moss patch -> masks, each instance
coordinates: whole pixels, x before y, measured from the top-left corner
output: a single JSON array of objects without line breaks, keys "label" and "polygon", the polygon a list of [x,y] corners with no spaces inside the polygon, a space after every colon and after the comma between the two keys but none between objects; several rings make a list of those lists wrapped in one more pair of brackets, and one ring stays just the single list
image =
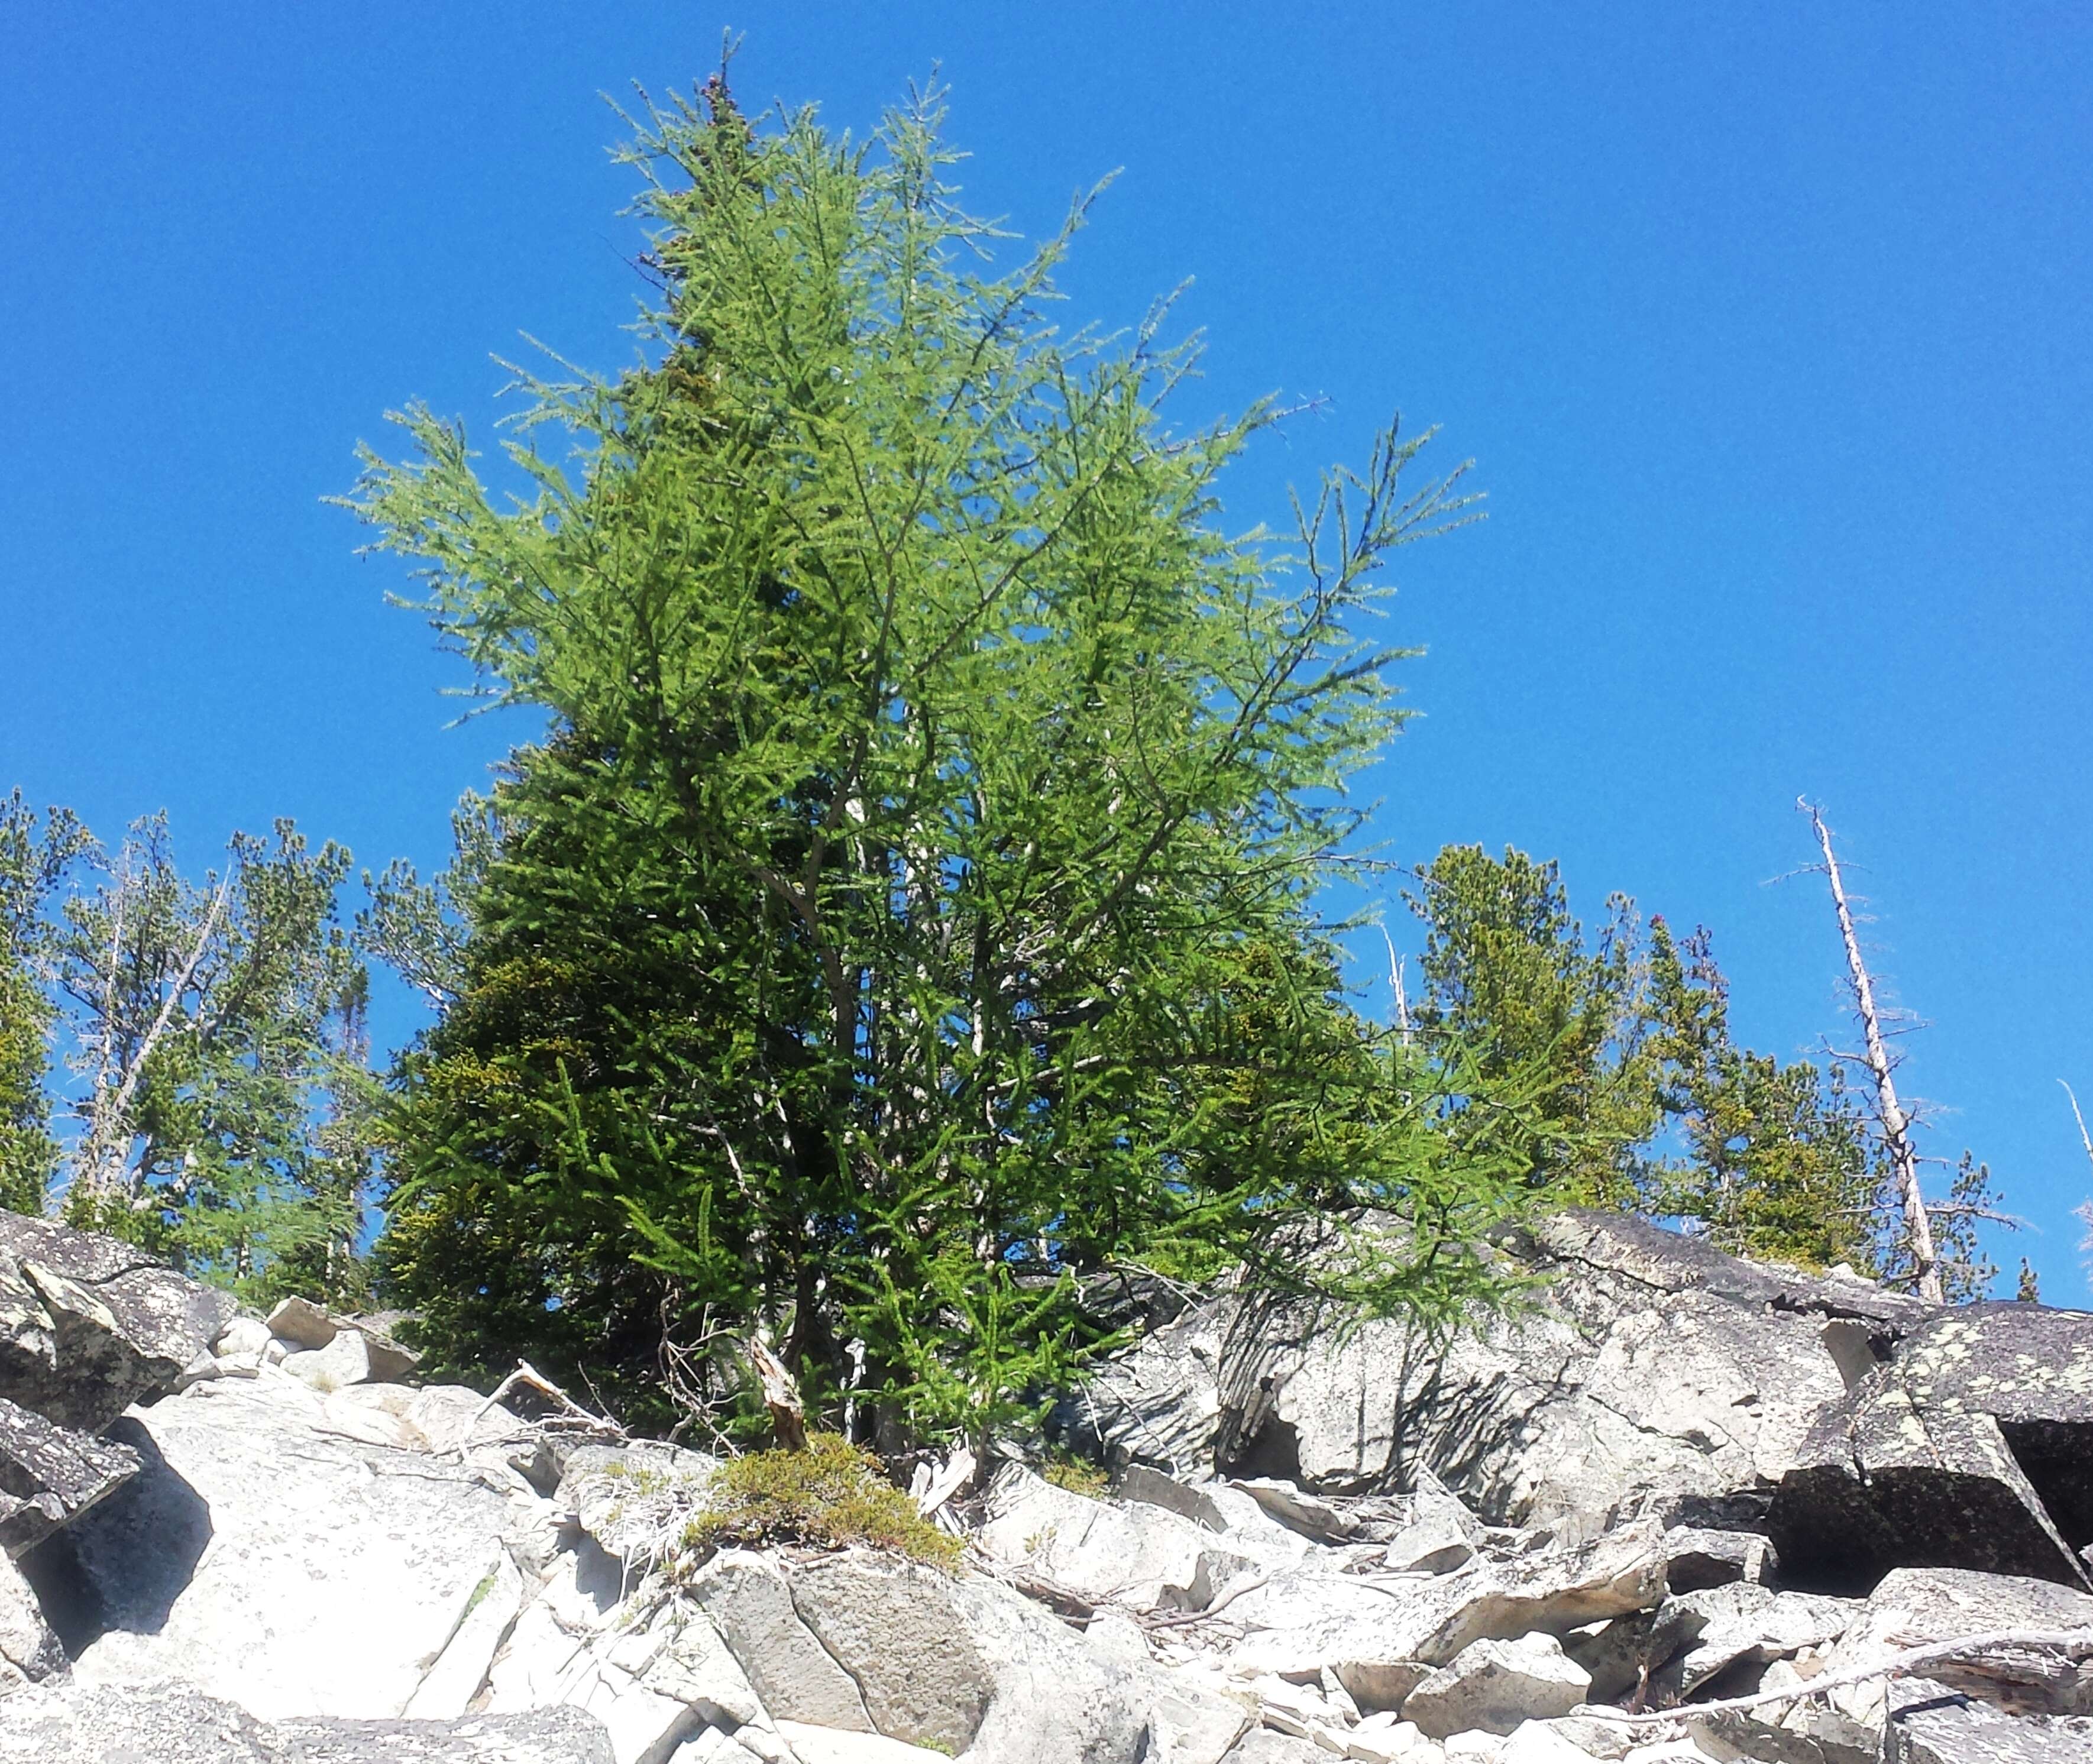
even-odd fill
[{"label": "moss patch", "polygon": [[815,1434],[803,1453],[772,1450],[734,1459],[719,1467],[705,1493],[704,1508],[683,1533],[684,1546],[702,1554],[725,1547],[757,1547],[787,1541],[829,1548],[861,1543],[892,1551],[914,1560],[947,1568],[958,1565],[961,1543],[919,1515],[909,1497],[886,1480],[876,1458],[835,1435]]},{"label": "moss patch", "polygon": [[1045,1481],[1065,1491],[1093,1499],[1103,1499],[1109,1491],[1109,1479],[1103,1468],[1088,1460],[1071,1454],[1056,1452],[1050,1454],[1041,1471]]}]

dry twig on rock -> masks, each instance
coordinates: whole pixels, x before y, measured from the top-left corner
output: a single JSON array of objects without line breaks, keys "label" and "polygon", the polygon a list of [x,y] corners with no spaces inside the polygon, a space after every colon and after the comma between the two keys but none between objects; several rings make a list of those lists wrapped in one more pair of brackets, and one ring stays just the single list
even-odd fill
[{"label": "dry twig on rock", "polygon": [[1905,1675],[1920,1668],[1984,1653],[2015,1649],[2059,1652],[2076,1661],[2093,1658],[2093,1629],[2065,1630],[2021,1629],[1980,1632],[1909,1648],[1869,1666],[1775,1690],[1703,1703],[1679,1705],[1668,1710],[1605,1717],[1610,1721],[1653,1726],[1719,1714],[1744,1712],[1774,1704],[1799,1701],[1863,1684],[1878,1678]]}]

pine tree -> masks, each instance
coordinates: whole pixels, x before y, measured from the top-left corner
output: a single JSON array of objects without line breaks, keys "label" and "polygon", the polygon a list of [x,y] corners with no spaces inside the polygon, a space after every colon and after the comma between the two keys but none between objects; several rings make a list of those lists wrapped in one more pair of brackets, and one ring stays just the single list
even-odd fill
[{"label": "pine tree", "polygon": [[1409,904],[1427,930],[1419,968],[1424,986],[1414,1018],[1426,1036],[1453,1036],[1472,1049],[1484,1080],[1534,1086],[1556,1134],[1534,1181],[1567,1185],[1567,1191],[1593,1203],[1634,1207],[1641,1197],[1636,1149],[1658,1125],[1651,1073],[1641,1045],[1648,1028],[1640,934],[1632,902],[1618,894],[1608,900],[1606,920],[1591,945],[1571,908],[1558,866],[1510,848],[1496,860],[1478,846],[1449,846],[1419,872]]},{"label": "pine tree", "polygon": [[48,1081],[50,1045],[57,1015],[46,985],[51,951],[46,904],[86,843],[84,831],[66,810],[52,810],[40,820],[17,789],[0,802],[0,1207],[39,1213],[59,1164],[60,1147],[51,1130],[51,1104]]},{"label": "pine tree", "polygon": [[1694,1220],[1726,1251],[1827,1268],[1843,1263],[1874,1272],[1871,1220],[1882,1177],[1874,1162],[1866,1120],[1835,1068],[1827,1074],[1808,1062],[1783,1063],[1736,1045],[1728,1021],[1729,991],[1705,927],[1677,943],[1662,917],[1650,923],[1651,1028],[1648,1047],[1659,1072],[1660,1107],[1682,1140],[1684,1159],[1667,1164],[1652,1205],[1664,1215]]},{"label": "pine tree", "polygon": [[565,466],[518,443],[509,457],[538,487],[530,506],[497,511],[456,427],[414,410],[408,463],[370,459],[357,503],[387,548],[421,561],[435,626],[508,701],[550,713],[551,737],[516,753],[490,804],[493,841],[462,895],[464,942],[448,941],[440,895],[396,871],[370,934],[421,963],[446,1008],[402,1071],[384,1268],[451,1364],[488,1364],[522,1350],[587,1359],[641,1398],[652,1357],[696,1337],[767,1327],[815,1400],[861,1399],[900,1428],[976,1432],[1002,1423],[1081,1350],[1074,1276],[1129,1259],[1198,1271],[1268,1244],[1289,1221],[1358,1213],[1400,1224],[1334,1262],[1380,1302],[1450,1317],[1486,1289],[1480,1232],[1513,1206],[1531,1109],[1463,1109],[1449,1061],[1399,1063],[1343,1003],[1315,891],[1342,867],[1355,816],[1341,787],[1401,723],[1381,650],[1353,635],[1392,550],[1459,517],[1453,476],[1408,488],[1419,443],[1385,435],[1364,474],[1334,476],[1307,505],[1288,551],[1219,528],[1217,476],[1271,414],[1173,434],[1157,406],[1194,364],[1146,327],[1125,345],[1055,333],[1044,315],[1065,233],[1006,276],[979,267],[994,236],[956,207],[932,105],[892,115],[869,147],[831,139],[804,113],[752,128],[715,82],[699,102],[652,111],[637,146],[659,288],[645,364],[609,381],[538,384],[526,429],[576,441]]},{"label": "pine tree", "polygon": [[[1729,991],[1705,928],[1679,942],[1660,916],[1644,928],[1627,896],[1611,896],[1598,934],[1588,939],[1555,865],[1510,849],[1495,859],[1478,847],[1449,847],[1420,871],[1410,904],[1425,927],[1422,992],[1412,1016],[1420,1036],[1456,1035],[1473,1051],[1484,1082],[1526,1086],[1548,1124],[1528,1179],[1554,1193],[1685,1222],[1732,1253],[1897,1275],[1897,1244],[1879,1230],[1886,1177],[1865,1111],[1838,1071],[1754,1052],[1736,1043],[1729,1025]],[[1950,1202],[1942,1215],[1961,1294],[1987,1277],[1967,1239],[1967,1216]],[[1962,1177],[1962,1202],[1981,1203],[1982,1172]]]}]

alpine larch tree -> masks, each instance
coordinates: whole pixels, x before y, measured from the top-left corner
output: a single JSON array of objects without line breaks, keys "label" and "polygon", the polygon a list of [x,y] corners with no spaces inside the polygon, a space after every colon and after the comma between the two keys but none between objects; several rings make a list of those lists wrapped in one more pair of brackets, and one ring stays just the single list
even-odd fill
[{"label": "alpine larch tree", "polygon": [[1183,432],[1159,409],[1194,362],[1150,324],[1124,339],[1052,327],[1053,274],[1081,218],[1008,273],[990,262],[1000,236],[956,206],[932,101],[893,114],[869,143],[833,137],[805,112],[751,126],[714,81],[696,101],[648,107],[626,158],[644,173],[652,282],[642,364],[609,379],[521,380],[530,402],[506,456],[531,490],[498,507],[457,426],[412,409],[405,462],[370,457],[355,506],[423,575],[428,616],[499,701],[546,713],[546,737],[513,753],[444,899],[403,870],[386,878],[370,930],[443,1006],[440,1022],[401,1064],[384,1272],[448,1364],[485,1371],[526,1351],[643,1406],[659,1360],[729,1376],[691,1346],[766,1329],[814,1401],[915,1436],[998,1425],[1081,1350],[1073,1277],[1124,1263],[1202,1275],[1242,1257],[1300,1272],[1268,1246],[1307,1220],[1349,1242],[1321,1258],[1372,1302],[1445,1321],[1487,1289],[1485,1228],[1526,1202],[1546,1123],[1528,1098],[1482,1094],[1459,1049],[1427,1057],[1380,1037],[1346,1005],[1317,891],[1344,868],[1359,813],[1344,787],[1401,725],[1384,647],[1365,635],[1392,551],[1465,518],[1458,470],[1411,486],[1421,441],[1383,434],[1365,470],[1325,480],[1284,543],[1223,529],[1216,479],[1274,410]]}]

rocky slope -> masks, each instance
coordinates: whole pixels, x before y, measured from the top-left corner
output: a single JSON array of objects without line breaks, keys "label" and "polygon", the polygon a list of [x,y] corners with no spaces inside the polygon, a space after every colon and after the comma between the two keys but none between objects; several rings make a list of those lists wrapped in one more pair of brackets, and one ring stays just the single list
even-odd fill
[{"label": "rocky slope", "polygon": [[[1983,1764],[2093,1759],[2093,1315],[2013,1304],[1934,1312],[1857,1280],[1755,1267],[1631,1220],[1570,1214],[1510,1247],[1541,1280],[1531,1305],[1480,1337],[1439,1347],[1389,1324],[1337,1332],[1327,1317],[1232,1294],[1125,1293],[1152,1327],[1060,1417],[1065,1434],[1112,1469],[1111,1494],[1092,1498],[1008,1463],[979,1494],[938,1509],[968,1551],[956,1574],[864,1550],[678,1551],[716,1466],[700,1453],[617,1438],[455,1387],[422,1387],[384,1330],[292,1302],[265,1323],[106,1241],[0,1214],[0,1761],[402,1761],[615,1764],[886,1764],[957,1755],[978,1764],[1144,1764],[1759,1760],[1769,1764]],[[2021,1636],[1891,1677],[1873,1670],[1901,1649],[1996,1631]],[[1730,1702],[1815,1684],[1832,1689],[1736,1709]]]}]

